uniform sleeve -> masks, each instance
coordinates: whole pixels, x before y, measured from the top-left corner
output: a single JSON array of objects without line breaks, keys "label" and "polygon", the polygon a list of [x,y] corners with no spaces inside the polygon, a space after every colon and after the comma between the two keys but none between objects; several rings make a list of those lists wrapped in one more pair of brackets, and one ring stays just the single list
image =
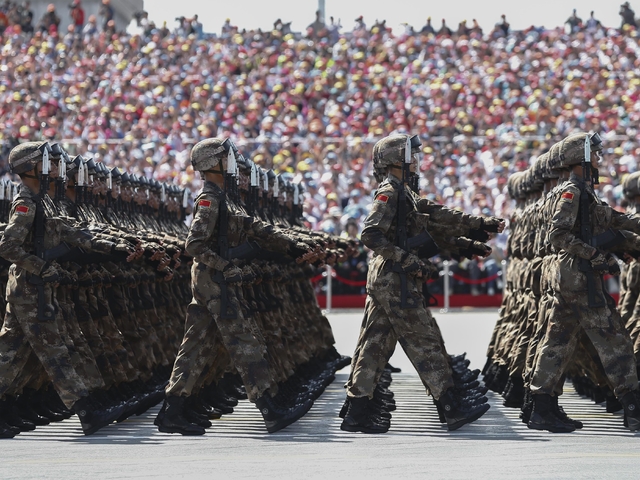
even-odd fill
[{"label": "uniform sleeve", "polygon": [[580,199],[580,189],[572,185],[568,185],[563,191],[556,205],[552,219],[549,234],[549,242],[558,250],[564,250],[569,253],[585,259],[590,259],[595,252],[595,248],[587,244],[573,234],[572,231],[578,218]]},{"label": "uniform sleeve", "polygon": [[457,225],[464,224],[470,229],[477,229],[481,228],[482,217],[466,214],[456,210],[447,208],[443,205],[433,202],[425,198],[421,198],[416,202],[417,206],[417,210],[421,213],[425,213],[429,214],[431,219],[435,222],[443,224],[448,224]]},{"label": "uniform sleeve", "polygon": [[611,208],[611,222],[610,226],[614,229],[619,230],[628,230],[633,232],[640,235],[640,217],[636,215],[631,215],[622,213],[615,210]]},{"label": "uniform sleeve", "polygon": [[114,243],[101,237],[95,236],[90,232],[84,229],[77,229],[61,219],[55,219],[56,221],[60,221],[62,225],[61,230],[61,239],[65,242],[74,246],[82,248],[88,251],[102,253],[111,253]]},{"label": "uniform sleeve", "polygon": [[222,258],[211,248],[217,245],[217,239],[212,238],[218,221],[220,206],[220,201],[212,195],[201,195],[196,203],[193,219],[188,236],[185,243],[185,252],[193,257],[199,262],[218,270],[222,270],[228,262]]},{"label": "uniform sleeve", "polygon": [[290,246],[296,243],[294,239],[286,234],[283,230],[254,217],[246,217],[245,222],[245,229],[248,237],[255,241],[263,248],[267,250],[279,253],[287,253]]},{"label": "uniform sleeve", "polygon": [[35,275],[40,274],[46,262],[42,259],[28,252],[24,248],[24,244],[33,227],[36,207],[34,202],[24,199],[20,199],[12,205],[9,222],[6,227],[0,243],[0,256],[9,262],[14,263],[19,267]]},{"label": "uniform sleeve", "polygon": [[399,262],[406,252],[387,239],[387,234],[396,216],[397,209],[398,195],[393,186],[386,188],[381,188],[376,195],[371,210],[364,223],[364,228],[361,235],[361,239],[365,246],[366,246],[385,259]]}]

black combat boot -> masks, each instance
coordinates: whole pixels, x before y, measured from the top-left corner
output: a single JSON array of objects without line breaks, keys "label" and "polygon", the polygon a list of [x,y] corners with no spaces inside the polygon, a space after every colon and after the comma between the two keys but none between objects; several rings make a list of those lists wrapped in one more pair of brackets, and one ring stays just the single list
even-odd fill
[{"label": "black combat boot", "polygon": [[205,428],[209,428],[213,425],[209,420],[207,415],[199,413],[193,408],[195,396],[188,396],[184,403],[184,407],[183,412],[185,418],[190,422],[201,427]]},{"label": "black combat boot", "polygon": [[475,406],[472,406],[462,401],[456,394],[454,390],[450,388],[438,400],[444,412],[448,429],[450,431],[456,430],[466,424],[477,420],[489,410],[490,407],[487,403]]},{"label": "black combat boot", "polygon": [[221,418],[222,414],[220,411],[212,407],[206,403],[202,390],[194,397],[193,402],[191,406],[193,410],[202,415],[204,415],[209,419],[217,419]]},{"label": "black combat boot", "polygon": [[606,413],[615,413],[623,409],[623,406],[619,400],[618,400],[610,389],[607,389],[606,396]]},{"label": "black combat boot", "polygon": [[73,410],[80,419],[82,430],[85,435],[90,435],[96,432],[102,428],[116,421],[122,414],[125,409],[121,406],[102,408],[98,408],[89,397],[83,397],[74,403]]},{"label": "black combat boot", "polygon": [[368,397],[360,397],[358,398],[349,398],[349,405],[348,410],[340,428],[344,431],[353,432],[359,432],[371,434],[385,433],[389,430],[389,425],[381,423],[373,413],[369,404],[370,401]]},{"label": "black combat boot", "polygon": [[38,392],[34,390],[26,387],[16,401],[15,408],[17,408],[17,412],[20,417],[33,423],[37,426],[49,425],[50,421],[48,418],[39,414],[34,410],[33,405],[35,399],[34,395]]},{"label": "black combat boot", "polygon": [[569,417],[564,410],[562,406],[559,405],[559,396],[552,396],[553,406],[553,410],[556,416],[563,422],[572,426],[576,429],[583,429],[583,424],[581,421],[575,420]]},{"label": "black combat boot", "polygon": [[619,398],[624,408],[625,424],[630,430],[634,432],[640,429],[640,404],[638,391],[633,391],[625,394]]},{"label": "black combat boot", "polygon": [[167,396],[163,405],[154,423],[160,432],[167,433],[179,433],[183,435],[205,435],[205,429],[188,421],[184,415],[184,409],[185,397],[171,396]]},{"label": "black combat boot", "polygon": [[9,425],[18,428],[22,432],[35,430],[36,426],[33,422],[23,418],[19,415],[18,410],[15,405],[15,397],[7,396],[4,401],[4,404],[2,408],[3,414],[3,420]]},{"label": "black combat boot", "polygon": [[5,420],[6,407],[6,403],[3,399],[0,403],[0,438],[12,438],[20,433],[21,429],[12,425],[8,424]]},{"label": "black combat boot", "polygon": [[509,382],[510,388],[505,390],[504,397],[504,401],[503,405],[508,408],[521,408],[523,404],[525,392],[524,387],[524,383],[521,376],[515,375],[510,378]]},{"label": "black combat boot", "polygon": [[521,408],[520,418],[523,424],[528,424],[533,408],[533,399],[529,389],[525,388],[525,394],[523,404]]},{"label": "black combat boot", "polygon": [[528,424],[528,429],[545,430],[555,433],[568,433],[575,431],[575,426],[569,424],[562,421],[554,412],[555,406],[555,402],[551,396],[547,394],[533,394],[533,409]]},{"label": "black combat boot", "polygon": [[266,426],[269,433],[274,433],[288,426],[296,421],[309,411],[312,405],[311,400],[305,403],[294,407],[288,408],[277,405],[268,391],[256,400],[255,404],[262,414]]},{"label": "black combat boot", "polygon": [[392,366],[389,362],[385,366],[385,370],[389,371],[391,373],[399,373],[401,372],[401,368]]}]

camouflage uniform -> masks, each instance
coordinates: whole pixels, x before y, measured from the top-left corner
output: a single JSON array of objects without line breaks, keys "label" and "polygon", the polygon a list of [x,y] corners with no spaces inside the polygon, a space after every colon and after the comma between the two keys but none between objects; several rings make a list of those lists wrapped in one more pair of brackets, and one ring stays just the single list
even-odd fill
[{"label": "camouflage uniform", "polygon": [[407,274],[407,301],[411,308],[400,309],[400,275],[392,270],[394,262],[401,262],[406,252],[395,246],[396,214],[400,181],[390,174],[378,189],[371,212],[365,221],[362,240],[365,245],[373,250],[375,256],[370,265],[367,281],[368,306],[365,330],[357,357],[352,364],[353,371],[351,383],[347,390],[349,397],[372,397],[376,385],[379,365],[387,355],[391,344],[395,345],[396,337],[412,362],[424,384],[437,400],[447,390],[453,386],[452,374],[448,358],[441,348],[441,338],[439,330],[424,304],[422,294],[422,280]]},{"label": "camouflage uniform", "polygon": [[[227,201],[224,192],[213,183],[207,182],[195,202],[194,217],[184,250],[194,258],[192,269],[192,284],[193,299],[188,308],[184,338],[175,362],[170,381],[166,389],[167,395],[180,396],[189,396],[197,381],[210,359],[201,355],[204,339],[213,335],[217,331],[235,367],[243,379],[250,400],[254,401],[263,395],[266,390],[274,387],[266,357],[266,347],[263,339],[256,335],[258,329],[253,320],[244,317],[238,302],[236,289],[227,285],[228,307],[237,311],[237,317],[233,320],[221,318],[221,286],[216,274],[222,271],[228,263],[216,253],[219,227],[218,222],[221,203]],[[248,235],[263,242],[268,237],[270,246],[276,245],[281,237],[271,228],[261,222],[230,210],[228,232],[230,248],[243,244]]]},{"label": "camouflage uniform", "polygon": [[[87,389],[74,368],[67,348],[62,338],[57,321],[42,321],[37,318],[36,302],[38,297],[36,287],[27,281],[30,275],[40,275],[45,265],[45,261],[33,255],[32,236],[35,215],[37,196],[26,187],[22,187],[12,206],[10,219],[0,243],[0,256],[13,263],[9,271],[9,279],[7,287],[7,311],[0,337],[1,360],[0,365],[0,395],[4,394],[25,365],[31,349],[37,356],[66,406],[70,407],[79,399],[87,395]],[[50,218],[46,220],[45,247],[50,248],[55,247],[62,241],[91,250],[96,249],[110,252],[113,244],[99,241],[93,241],[91,237],[68,226],[58,218]],[[45,284],[46,309],[54,312],[55,290],[51,284]]]},{"label": "camouflage uniform", "polygon": [[531,386],[532,393],[555,394],[555,387],[560,381],[575,349],[579,332],[583,329],[598,353],[606,375],[617,397],[637,389],[637,376],[631,343],[622,326],[620,317],[611,298],[604,288],[601,274],[596,276],[596,293],[606,299],[605,307],[589,307],[585,274],[579,270],[579,259],[590,259],[596,250],[579,239],[579,203],[581,191],[591,196],[591,213],[595,235],[609,228],[640,231],[640,221],[619,213],[600,201],[593,191],[577,175],[572,174],[569,181],[565,184],[553,216],[549,233],[549,242],[559,251],[556,275],[553,281],[553,299],[544,336],[538,348],[538,355],[533,371]]}]

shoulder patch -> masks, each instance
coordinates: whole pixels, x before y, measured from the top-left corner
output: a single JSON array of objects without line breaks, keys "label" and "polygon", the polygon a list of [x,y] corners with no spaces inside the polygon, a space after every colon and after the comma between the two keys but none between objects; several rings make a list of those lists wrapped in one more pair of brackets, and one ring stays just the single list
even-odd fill
[{"label": "shoulder patch", "polygon": [[15,210],[16,214],[21,215],[27,215],[29,212],[29,207],[24,205],[18,205]]},{"label": "shoulder patch", "polygon": [[561,198],[566,200],[570,202],[572,202],[574,197],[574,194],[570,192],[564,192],[563,194],[562,192]]},{"label": "shoulder patch", "polygon": [[384,203],[386,204],[388,202],[389,198],[388,196],[383,194],[380,194],[376,196],[375,201],[379,203]]},{"label": "shoulder patch", "polygon": [[211,201],[209,200],[200,200],[198,203],[198,207],[201,208],[210,208],[211,206]]}]

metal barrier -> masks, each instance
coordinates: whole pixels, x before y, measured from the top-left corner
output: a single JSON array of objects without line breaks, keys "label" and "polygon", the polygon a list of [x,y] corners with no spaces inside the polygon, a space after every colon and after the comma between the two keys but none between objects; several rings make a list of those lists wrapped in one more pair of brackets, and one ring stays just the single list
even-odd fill
[{"label": "metal barrier", "polygon": [[[448,313],[450,309],[451,285],[451,278],[471,284],[479,284],[489,282],[494,280],[498,277],[502,277],[502,294],[506,286],[506,280],[507,260],[501,260],[501,270],[490,277],[475,280],[469,279],[464,280],[463,277],[455,275],[451,270],[451,262],[448,260],[443,260],[443,269],[439,274],[443,279],[444,290],[443,293],[443,308],[440,309],[439,313]],[[324,272],[313,278],[312,282],[319,281],[326,276],[326,304],[325,311],[330,314],[332,307],[332,284],[334,276],[338,282],[343,282],[348,284],[359,283],[361,282],[351,282],[338,276],[331,266],[327,265]]]}]

